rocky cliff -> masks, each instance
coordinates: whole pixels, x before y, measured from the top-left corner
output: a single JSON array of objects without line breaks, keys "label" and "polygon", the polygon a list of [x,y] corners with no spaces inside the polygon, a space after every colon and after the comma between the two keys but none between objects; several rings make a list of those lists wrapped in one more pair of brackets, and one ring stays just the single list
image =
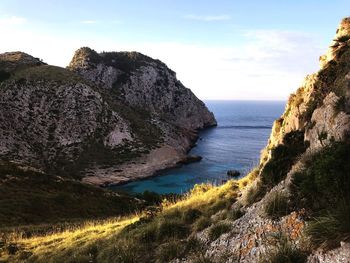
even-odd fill
[{"label": "rocky cliff", "polygon": [[[89,182],[97,184],[114,183],[152,174],[157,170],[173,165],[184,158],[196,137],[197,130],[216,124],[214,116],[194,94],[177,80],[174,72],[161,62],[135,52],[120,52],[98,54],[89,48],[82,48],[77,51],[68,69],[47,65],[40,60],[20,52],[11,52],[0,55],[0,103],[1,107],[0,118],[0,158],[43,170],[66,175],[82,176]],[[159,162],[154,161],[159,158]]]},{"label": "rocky cliff", "polygon": [[[304,139],[310,143],[310,149],[315,149],[322,146],[332,140],[341,141],[346,139],[350,130],[349,108],[350,90],[350,67],[349,63],[350,57],[350,18],[343,19],[337,30],[337,32],[326,54],[320,57],[320,70],[316,73],[307,76],[301,86],[295,93],[291,95],[287,103],[285,111],[281,118],[275,121],[267,148],[265,149],[265,153],[269,154],[271,149],[282,142],[285,134],[294,131],[300,131],[304,133]],[[261,160],[264,162],[267,156]]]},{"label": "rocky cliff", "polygon": [[[159,207],[152,207],[125,222],[120,221],[110,230],[103,223],[93,229],[70,231],[45,237],[19,238],[8,245],[7,258],[15,262],[26,260],[30,262],[64,262],[68,260],[83,262],[193,262],[267,262],[271,263],[288,262],[307,262],[312,263],[331,262],[348,263],[350,256],[350,122],[350,18],[342,21],[335,38],[326,55],[321,57],[321,67],[318,72],[307,77],[302,85],[289,99],[284,113],[274,124],[268,144],[262,153],[259,165],[241,180],[231,180],[219,187],[207,184],[197,185],[187,194],[176,201],[165,199]],[[85,48],[78,51],[69,68],[84,78],[65,71],[63,86],[70,78],[79,79],[76,89],[79,94],[82,87],[91,87],[90,97],[96,92],[94,107],[102,108],[99,116],[114,116],[126,127],[119,131],[108,127],[118,121],[107,121],[102,134],[118,134],[103,142],[119,141],[114,137],[123,137],[122,142],[136,149],[135,138],[145,138],[154,132],[160,132],[161,140],[148,143],[155,148],[143,156],[145,164],[167,163],[167,153],[180,151],[172,146],[174,141],[182,141],[184,146],[190,135],[185,132],[195,128],[189,124],[177,125],[177,114],[167,110],[164,104],[167,100],[155,99],[149,85],[145,86],[148,95],[128,98],[126,93],[142,90],[138,83],[142,79],[147,78],[151,63],[155,67],[164,65],[136,53],[114,53],[98,54]],[[121,110],[117,111],[120,115],[113,115],[114,109],[135,108],[133,116],[139,116],[136,110],[138,104],[147,109],[147,115],[139,120],[150,120],[151,126],[157,128],[152,133],[135,135],[129,116]],[[7,73],[2,75],[9,79],[1,85],[3,94],[26,94],[26,87],[35,90],[33,86],[29,86],[31,79]],[[13,136],[17,123],[23,123],[19,117],[28,115],[17,101],[30,95],[22,95],[7,104],[16,105],[16,114],[8,115],[5,129],[12,131],[5,136]],[[127,64],[130,70],[126,70],[126,66],[116,65],[126,57],[131,55],[133,64]],[[159,73],[156,69],[147,83],[154,83]],[[162,88],[164,97],[178,96]],[[33,109],[38,110],[48,103],[43,98],[43,103],[39,103]],[[47,66],[35,63],[34,71]],[[74,92],[70,91],[73,101],[79,101]],[[198,127],[209,123],[203,117]],[[65,87],[54,86],[53,90],[59,92]],[[161,118],[162,109],[167,117],[167,122]],[[125,164],[124,168],[133,168],[132,164]],[[174,74],[168,69],[168,79]],[[109,170],[99,166],[99,172]],[[1,148],[9,149],[10,142]],[[146,168],[138,165],[139,172]],[[92,113],[85,116],[94,118]]]},{"label": "rocky cliff", "polygon": [[[350,132],[350,17],[342,20],[335,37],[326,55],[320,57],[321,66],[319,71],[306,77],[300,88],[290,96],[283,114],[274,124],[267,146],[262,152],[259,166],[247,178],[252,183],[244,182],[247,186],[230,209],[243,211],[244,215],[236,220],[223,220],[230,226],[228,231],[215,240],[210,239],[211,226],[196,235],[206,246],[205,257],[213,262],[349,262],[350,253],[349,230],[350,211],[348,205],[350,201],[349,194]],[[190,256],[185,260],[173,262],[194,262]]]},{"label": "rocky cliff", "polygon": [[198,129],[216,124],[213,114],[209,112],[202,101],[201,101],[176,78],[176,74],[160,61],[151,58],[137,52],[104,52],[99,54],[88,48],[82,48],[77,50],[68,68],[78,73],[78,74],[115,94],[115,98],[124,102],[128,105],[134,108],[149,112],[153,118],[174,124],[179,127],[187,129]]}]

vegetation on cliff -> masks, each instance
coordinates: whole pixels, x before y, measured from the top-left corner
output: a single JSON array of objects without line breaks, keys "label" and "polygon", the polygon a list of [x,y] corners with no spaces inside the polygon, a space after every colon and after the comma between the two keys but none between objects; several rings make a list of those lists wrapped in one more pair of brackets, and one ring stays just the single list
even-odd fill
[{"label": "vegetation on cliff", "polygon": [[92,186],[84,184],[78,181],[19,167],[11,163],[6,163],[2,162],[0,166],[0,223],[1,227],[13,227],[44,224],[52,224],[66,222],[75,222],[84,219],[96,219],[133,213],[145,206],[143,202],[125,194],[116,193]]},{"label": "vegetation on cliff", "polygon": [[[55,233],[48,233],[33,237],[21,238],[21,232],[9,233],[2,238],[6,241],[2,246],[2,259],[13,260],[26,260],[26,262],[124,262],[169,262],[169,260],[191,254],[194,258],[201,257],[206,245],[196,238],[196,232],[201,228],[206,227],[210,224],[215,222],[209,235],[214,239],[230,229],[230,224],[226,219],[232,210],[231,205],[238,199],[239,187],[241,182],[230,181],[219,188],[208,184],[198,185],[187,195],[175,201],[163,200],[162,205],[155,209],[150,207],[141,214],[105,222],[92,222],[85,225],[77,226],[65,229],[60,229]],[[228,210],[220,216],[207,223],[203,221],[225,209]],[[17,251],[11,254],[11,247],[16,247]],[[244,181],[249,180],[245,177]]]},{"label": "vegetation on cliff", "polygon": [[[335,41],[326,56],[321,57],[321,71],[308,77],[302,87],[290,97],[283,115],[274,124],[270,139],[262,154],[259,166],[244,178],[238,181],[232,180],[221,186],[214,186],[206,184],[197,185],[186,195],[169,200],[146,193],[150,206],[134,215],[103,222],[99,221],[91,222],[86,225],[75,225],[23,237],[21,230],[4,232],[0,245],[1,260],[35,262],[169,262],[177,259],[187,262],[317,262],[327,259],[331,262],[342,262],[332,250],[337,247],[346,260],[350,252],[342,243],[349,243],[350,233],[349,225],[350,217],[350,166],[349,127],[350,129],[349,102],[350,75],[349,51],[350,19],[344,19],[338,29]],[[91,60],[83,56],[84,67],[80,68],[81,72],[97,80],[110,81],[107,79],[96,79],[95,70],[99,67],[112,66],[114,54],[95,54],[89,49],[82,50],[91,54]],[[99,65],[102,56],[111,61],[106,65]],[[132,58],[139,59],[139,54],[126,54]],[[126,67],[142,67],[144,65],[127,65]]]},{"label": "vegetation on cliff", "polygon": [[306,232],[309,235],[312,242],[316,247],[321,246],[330,248],[338,245],[340,241],[350,238],[350,145],[348,141],[344,143],[334,143],[327,146],[319,152],[304,160],[305,164],[305,168],[293,174],[291,187],[291,191],[294,197],[294,201],[297,208],[305,208],[309,210],[311,221]]}]

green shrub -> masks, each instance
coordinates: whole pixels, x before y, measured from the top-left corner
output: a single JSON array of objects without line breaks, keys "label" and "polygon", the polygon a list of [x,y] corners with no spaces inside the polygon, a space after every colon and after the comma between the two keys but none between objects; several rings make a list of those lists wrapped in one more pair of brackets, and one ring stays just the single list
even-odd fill
[{"label": "green shrub", "polygon": [[229,199],[219,199],[217,200],[206,208],[206,211],[205,211],[208,216],[214,215],[216,213],[222,210],[227,209],[231,206],[234,201]]},{"label": "green shrub", "polygon": [[204,229],[208,227],[212,224],[212,222],[210,218],[211,217],[207,217],[203,216],[199,218],[198,218],[194,224],[193,226],[193,230],[196,232],[202,231]]},{"label": "green shrub", "polygon": [[[34,171],[21,169],[13,164],[0,162],[0,179],[1,183],[0,200],[0,225],[4,227],[7,226],[13,226],[35,224],[49,224],[53,225],[62,222],[67,222],[78,221],[79,218],[90,219],[94,219],[103,218],[128,214],[141,209],[143,205],[133,197],[125,194],[117,194],[102,188],[84,184],[75,180],[64,178],[60,178],[53,175],[39,173]],[[12,180],[2,180],[8,176]]]},{"label": "green shrub", "polygon": [[197,239],[193,237],[192,237],[187,240],[172,240],[166,243],[160,245],[156,250],[156,262],[162,263],[163,262],[168,262],[176,258],[180,258],[191,253],[199,253],[204,251],[204,244],[202,243]]},{"label": "green shrub", "polygon": [[176,209],[167,210],[169,211],[164,212],[162,216],[165,220],[172,219],[177,218],[175,219],[182,220],[183,215],[182,211],[178,208],[174,208]]},{"label": "green shrub", "polygon": [[350,209],[349,205],[350,201],[350,148],[348,143],[333,142],[331,145],[325,147],[305,163],[305,169],[294,174],[293,173],[292,182],[290,189],[295,201],[296,209],[305,208],[316,218],[310,222],[306,232],[314,246],[332,247],[339,244],[340,241],[350,237]]},{"label": "green shrub", "polygon": [[108,246],[107,249],[103,249],[97,257],[97,262],[126,263],[137,263],[150,262],[150,258],[151,254],[147,248],[147,244],[143,243],[135,242],[131,239],[120,239],[112,246]]},{"label": "green shrub", "polygon": [[307,255],[305,254],[300,250],[295,248],[289,247],[282,247],[284,248],[279,248],[275,253],[270,255],[269,259],[264,262],[273,263],[302,263],[306,262],[307,258]]},{"label": "green shrub", "polygon": [[137,196],[135,197],[141,198],[139,199],[145,200],[147,205],[157,205],[161,204],[162,200],[162,196],[159,194],[155,192],[145,190],[142,194],[135,195]]},{"label": "green shrub", "polygon": [[181,221],[176,219],[174,220],[164,220],[160,221],[157,230],[157,240],[159,240],[159,241],[168,239],[173,238],[185,238],[189,233],[189,229],[187,225]]},{"label": "green shrub", "polygon": [[263,197],[266,192],[266,188],[261,184],[263,183],[258,182],[256,186],[253,186],[249,188],[246,196],[246,201],[248,205],[253,204],[253,203],[258,201]]},{"label": "green shrub", "polygon": [[274,218],[278,218],[282,216],[287,215],[289,212],[288,202],[288,198],[285,194],[278,192],[274,192],[267,201],[264,208],[265,214],[269,217]]},{"label": "green shrub", "polygon": [[195,237],[191,236],[186,242],[186,244],[185,253],[187,254],[191,252],[204,252],[205,250],[205,243],[201,241]]},{"label": "green shrub", "polygon": [[302,263],[306,262],[307,258],[307,254],[295,246],[288,238],[281,234],[279,234],[276,238],[277,243],[272,246],[271,247],[267,252],[268,253],[264,254],[260,260],[261,263]]},{"label": "green shrub", "polygon": [[222,222],[219,223],[214,225],[209,229],[209,238],[212,242],[213,241],[220,237],[221,235],[230,231],[232,227],[231,224],[226,223]]},{"label": "green shrub", "polygon": [[194,196],[194,195],[198,195],[206,192],[213,188],[213,185],[211,184],[206,184],[202,183],[204,184],[195,184],[193,188],[190,190],[190,194]]},{"label": "green shrub", "polygon": [[0,70],[0,82],[5,80],[9,78],[10,77],[10,73],[6,72],[7,71]]},{"label": "green shrub", "polygon": [[315,218],[308,224],[306,229],[306,233],[310,240],[312,245],[315,247],[333,248],[339,246],[340,241],[350,239],[350,209],[349,205],[344,205],[339,207],[337,211],[332,214],[328,214],[324,216],[320,216]]},{"label": "green shrub", "polygon": [[236,220],[243,216],[245,214],[244,211],[243,212],[241,208],[237,208],[229,210],[227,212],[227,218],[231,220]]},{"label": "green shrub", "polygon": [[338,206],[338,204],[344,200],[350,200],[350,148],[348,143],[334,143],[331,145],[326,147],[305,163],[306,169],[293,174],[292,180],[291,191],[296,202],[296,206],[299,208],[307,208],[316,211]]},{"label": "green shrub", "polygon": [[202,215],[202,212],[197,209],[193,209],[191,208],[189,209],[184,211],[183,215],[182,217],[185,222],[190,224],[192,223]]},{"label": "green shrub", "polygon": [[11,244],[8,244],[6,248],[7,252],[9,255],[13,255],[17,253],[19,249],[17,245],[18,244],[13,243],[9,243]]},{"label": "green shrub", "polygon": [[346,41],[350,40],[350,36],[348,35],[343,35],[345,36],[341,36],[335,40],[338,42],[348,42]]},{"label": "green shrub", "polygon": [[30,81],[45,80],[58,82],[63,84],[80,83],[88,83],[84,79],[77,74],[64,68],[59,67],[55,66],[45,65],[34,67],[29,67],[21,70],[17,70],[10,78],[19,81],[23,79]]},{"label": "green shrub", "polygon": [[141,241],[142,242],[155,242],[157,238],[157,226],[156,222],[149,222],[149,223],[142,226],[139,226],[135,228],[135,238]]},{"label": "green shrub", "polygon": [[179,240],[174,240],[167,243],[161,244],[156,250],[156,262],[162,263],[166,263],[172,260],[173,259],[177,258],[184,254],[185,248],[184,242],[178,241]]},{"label": "green shrub", "polygon": [[292,131],[284,136],[283,143],[277,146],[272,150],[271,155],[271,159],[267,162],[262,171],[261,175],[262,179],[262,183],[270,189],[284,179],[299,155],[305,151],[307,147],[307,143],[304,142],[304,133],[301,131]]}]

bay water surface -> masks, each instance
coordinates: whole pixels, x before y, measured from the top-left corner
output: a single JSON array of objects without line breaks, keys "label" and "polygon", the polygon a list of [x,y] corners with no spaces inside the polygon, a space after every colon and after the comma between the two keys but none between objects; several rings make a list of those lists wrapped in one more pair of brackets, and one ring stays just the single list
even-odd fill
[{"label": "bay water surface", "polygon": [[203,157],[202,161],[182,166],[162,172],[158,176],[113,187],[113,189],[120,191],[125,191],[131,193],[141,193],[147,190],[156,192],[161,194],[170,193],[184,193],[191,189],[195,184],[208,182],[218,184],[230,179],[227,175],[227,171],[232,169],[239,170],[243,176],[250,170],[257,165],[261,150],[266,146],[271,130],[273,122],[276,119],[283,113],[285,102],[279,101],[205,101],[207,106],[214,114],[218,123],[217,127],[210,128],[200,132],[200,137],[196,145],[188,154],[199,155]]}]

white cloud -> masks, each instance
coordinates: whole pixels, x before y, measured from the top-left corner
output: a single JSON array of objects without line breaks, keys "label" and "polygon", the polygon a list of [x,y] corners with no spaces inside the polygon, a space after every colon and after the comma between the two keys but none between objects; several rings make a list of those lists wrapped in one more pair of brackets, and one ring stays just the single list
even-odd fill
[{"label": "white cloud", "polygon": [[20,25],[25,23],[28,21],[25,18],[21,17],[13,16],[9,16],[11,17],[6,17],[0,18],[0,26],[9,26]]},{"label": "white cloud", "polygon": [[299,32],[269,30],[243,32],[246,38],[244,45],[220,46],[207,47],[199,45],[188,45],[176,43],[167,43],[151,44],[147,47],[138,47],[144,52],[161,59],[177,72],[180,80],[203,99],[285,99],[298,88],[306,74],[312,73],[318,69],[318,58],[324,52],[326,47],[320,47],[317,35],[310,35]]},{"label": "white cloud", "polygon": [[68,65],[76,49],[83,46],[88,46],[98,51],[110,51],[135,50],[161,60],[176,72],[178,79],[201,99],[286,99],[290,93],[296,90],[302,81],[305,75],[314,71],[318,68],[318,56],[324,52],[326,47],[320,48],[317,41],[318,35],[312,36],[298,32],[264,30],[241,32],[246,37],[243,45],[238,46],[234,44],[226,46],[210,46],[170,42],[128,43],[110,39],[109,36],[97,38],[92,35],[84,36],[78,35],[74,37],[62,36],[52,33],[44,34],[40,32],[26,30],[13,25],[6,27],[0,27],[0,35],[9,35],[0,42],[0,52],[20,50],[41,58],[47,63],[64,67]]},{"label": "white cloud", "polygon": [[231,18],[230,16],[225,14],[221,15],[204,15],[206,16],[201,15],[189,14],[190,15],[186,15],[185,18],[190,20],[205,21],[209,22],[213,21],[217,21],[230,20]]},{"label": "white cloud", "polygon": [[242,48],[240,53],[230,58],[227,58],[228,60],[252,63],[263,63],[264,66],[270,70],[287,71],[298,73],[314,70],[320,54],[324,52],[324,47],[319,46],[318,36],[312,34],[300,32],[273,30],[252,30],[244,33],[247,44]]}]

